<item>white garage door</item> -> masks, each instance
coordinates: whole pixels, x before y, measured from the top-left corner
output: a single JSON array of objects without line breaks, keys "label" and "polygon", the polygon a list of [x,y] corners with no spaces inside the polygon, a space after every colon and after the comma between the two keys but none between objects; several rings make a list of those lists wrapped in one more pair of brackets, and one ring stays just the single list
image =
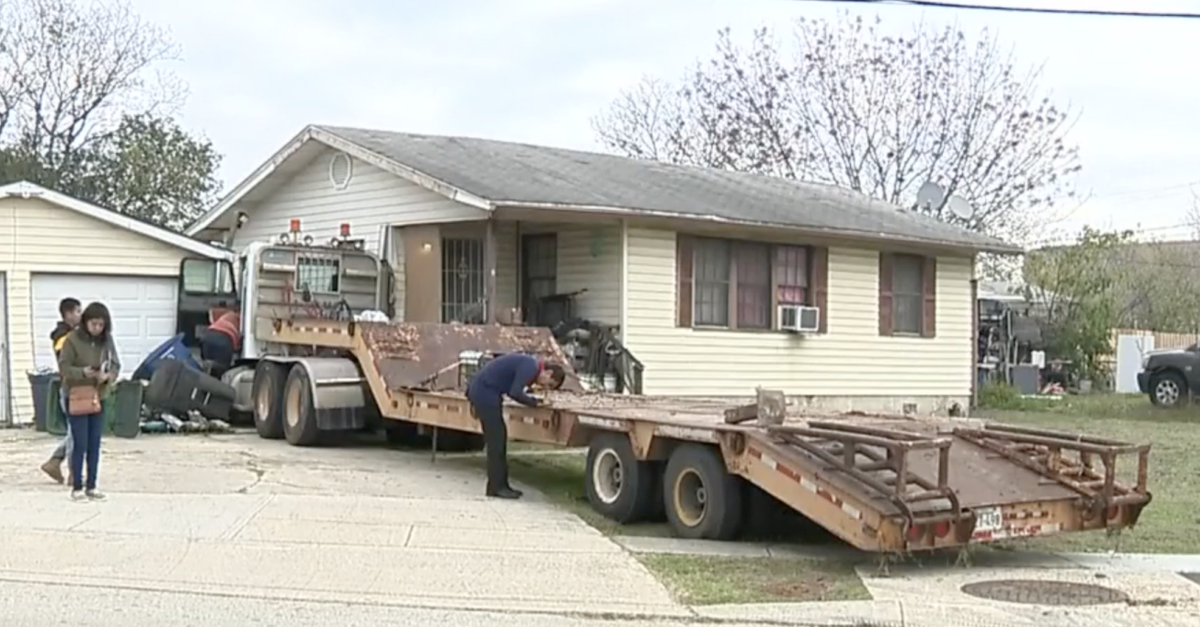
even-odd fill
[{"label": "white garage door", "polygon": [[84,307],[92,301],[101,301],[109,308],[113,321],[113,333],[122,367],[122,376],[126,378],[150,351],[176,333],[176,292],[178,279],[173,277],[154,277],[34,274],[32,278],[32,299],[35,352],[35,362],[38,367],[57,368],[49,336],[59,319],[58,304],[61,299],[71,297],[80,300]]}]

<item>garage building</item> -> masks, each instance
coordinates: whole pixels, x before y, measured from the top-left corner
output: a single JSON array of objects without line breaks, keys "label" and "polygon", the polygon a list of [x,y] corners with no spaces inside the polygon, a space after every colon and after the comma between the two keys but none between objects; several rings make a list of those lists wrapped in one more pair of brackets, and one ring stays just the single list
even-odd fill
[{"label": "garage building", "polygon": [[0,422],[31,423],[35,412],[25,372],[56,365],[48,336],[58,320],[58,302],[65,297],[75,297],[85,304],[98,299],[108,305],[113,317],[114,336],[126,376],[152,348],[176,333],[176,312],[181,262],[188,257],[224,258],[228,252],[172,231],[75,199],[30,183],[21,182],[0,187]]}]

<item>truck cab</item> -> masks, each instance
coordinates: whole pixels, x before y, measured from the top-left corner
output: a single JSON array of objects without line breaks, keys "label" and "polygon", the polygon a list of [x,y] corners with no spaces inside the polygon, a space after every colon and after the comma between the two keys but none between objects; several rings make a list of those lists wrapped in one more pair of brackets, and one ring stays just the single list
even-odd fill
[{"label": "truck cab", "polygon": [[388,263],[366,249],[363,240],[350,238],[349,225],[342,224],[339,236],[321,243],[300,232],[299,221],[292,221],[291,229],[273,241],[253,242],[226,260],[188,258],[183,261],[177,311],[178,332],[184,334],[184,342],[198,359],[200,339],[208,326],[225,311],[234,310],[241,312],[241,349],[233,366],[220,378],[235,389],[234,410],[247,413],[253,412],[252,386],[256,364],[263,359],[287,361],[300,357],[293,348],[273,345],[262,339],[272,320],[296,318],[351,320],[370,310],[376,320],[391,319],[394,314],[393,273]]}]

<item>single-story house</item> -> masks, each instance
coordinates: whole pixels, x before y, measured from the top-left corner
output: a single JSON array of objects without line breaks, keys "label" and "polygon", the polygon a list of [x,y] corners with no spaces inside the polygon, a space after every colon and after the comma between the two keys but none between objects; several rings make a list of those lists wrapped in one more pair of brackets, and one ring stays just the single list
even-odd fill
[{"label": "single-story house", "polygon": [[59,318],[58,301],[71,296],[85,304],[99,300],[109,306],[113,321],[114,337],[125,374],[130,372],[150,350],[176,333],[177,292],[182,260],[188,257],[228,258],[229,252],[185,236],[26,182],[0,186],[0,422],[32,422],[33,406],[26,372],[42,368],[57,368],[49,336]]},{"label": "single-story house", "polygon": [[[757,386],[784,390],[802,405],[821,410],[938,412],[970,401],[975,360],[973,266],[976,253],[1018,254],[1019,248],[836,187],[735,172],[688,167],[586,152],[472,138],[429,136],[339,127],[308,126],[187,230],[189,236],[239,247],[249,241],[279,237],[294,219],[318,240],[336,236],[343,222],[395,268],[398,316],[411,321],[447,321],[472,304],[487,301],[490,319],[543,295],[587,289],[577,299],[577,315],[615,326],[624,345],[644,364],[644,394],[748,397]],[[781,331],[781,304],[819,307],[819,329],[810,334]]]}]

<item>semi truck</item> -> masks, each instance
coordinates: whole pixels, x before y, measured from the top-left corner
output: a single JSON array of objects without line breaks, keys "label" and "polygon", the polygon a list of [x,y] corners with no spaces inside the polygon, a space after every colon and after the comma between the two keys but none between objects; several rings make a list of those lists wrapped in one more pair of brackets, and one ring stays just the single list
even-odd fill
[{"label": "semi truck", "polygon": [[[505,406],[511,440],[587,449],[584,486],[592,508],[621,524],[665,518],[677,537],[719,540],[735,539],[745,524],[752,494],[765,494],[861,550],[889,554],[968,546],[1011,539],[1133,526],[1152,497],[1146,486],[1149,446],[1078,434],[960,419],[919,419],[878,415],[789,416],[782,391],[748,390],[753,402],[588,392],[570,375],[563,389],[547,395],[547,407]],[[240,307],[244,339],[240,360],[223,378],[236,389],[235,407],[252,415],[258,435],[302,447],[314,444],[331,431],[384,429],[392,440],[427,437],[435,448],[481,448],[480,427],[463,392],[471,368],[488,355],[521,350],[571,367],[548,329],[517,326],[393,322],[393,268],[342,229],[342,236],[316,243],[295,225],[275,241],[252,243],[231,262],[186,259],[183,277],[213,277],[180,292],[180,319],[201,328],[213,308]]]}]

